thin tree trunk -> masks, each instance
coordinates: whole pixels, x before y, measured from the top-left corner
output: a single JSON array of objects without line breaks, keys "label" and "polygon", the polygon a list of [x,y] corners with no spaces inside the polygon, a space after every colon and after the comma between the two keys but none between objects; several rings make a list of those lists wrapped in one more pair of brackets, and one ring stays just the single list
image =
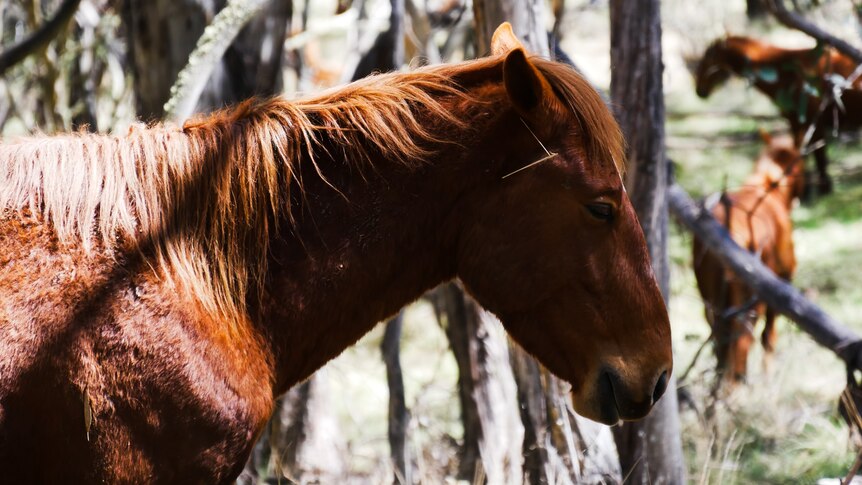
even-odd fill
[{"label": "thin tree trunk", "polygon": [[69,86],[69,104],[72,110],[72,130],[77,131],[85,128],[89,131],[94,132],[98,131],[96,107],[97,88],[104,69],[104,63],[95,54],[95,44],[96,40],[95,31],[99,20],[93,6],[85,1],[82,6],[82,13],[92,12],[93,15],[82,15],[72,28],[72,35],[79,40],[80,48],[72,63]]},{"label": "thin tree trunk", "polygon": [[509,361],[509,354],[503,329],[493,316],[484,311],[454,283],[446,283],[427,295],[435,309],[437,317],[447,336],[459,369],[459,398],[464,429],[464,439],[459,455],[460,461],[459,476],[474,483],[484,483],[483,478],[490,484],[521,484],[521,445],[524,430],[517,411],[516,387]]},{"label": "thin tree trunk", "polygon": [[[660,0],[644,0],[637,2],[610,0],[612,66],[611,97],[617,109],[617,116],[628,143],[628,168],[626,186],[644,231],[657,280],[666,300],[669,294],[669,269],[667,249],[668,225],[667,199],[668,171],[665,155],[664,104],[662,85],[662,70]],[[614,430],[623,476],[628,476],[628,484],[682,484],[685,479],[675,381],[672,375],[668,391],[645,420],[618,426]]]},{"label": "thin tree trunk", "polygon": [[268,474],[278,480],[286,478],[293,483],[337,483],[343,477],[344,471],[342,460],[343,445],[339,439],[338,424],[331,411],[330,404],[330,392],[325,370],[319,370],[307,381],[294,387],[281,397],[276,407],[276,411],[270,421],[269,442],[271,451]]},{"label": "thin tree trunk", "polygon": [[408,429],[409,421],[409,413],[406,406],[406,400],[400,358],[400,346],[403,324],[403,312],[387,323],[383,339],[381,343],[381,351],[386,369],[389,395],[388,440],[389,440],[391,457],[395,471],[395,484],[409,485],[413,483],[411,457],[409,451]]}]

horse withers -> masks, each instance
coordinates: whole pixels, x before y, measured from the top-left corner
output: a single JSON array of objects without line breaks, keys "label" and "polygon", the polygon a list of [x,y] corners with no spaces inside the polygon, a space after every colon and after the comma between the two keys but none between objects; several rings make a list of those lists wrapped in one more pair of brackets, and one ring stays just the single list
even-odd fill
[{"label": "horse withers", "polygon": [[238,475],[278,396],[339,354],[379,322],[441,282],[457,277],[482,305],[497,314],[514,339],[572,387],[575,410],[607,424],[644,417],[665,389],[672,365],[669,317],[650,267],[643,234],[622,185],[623,141],[618,127],[599,95],[570,67],[527,55],[506,25],[495,34],[493,55],[481,60],[374,76],[311,98],[251,100],[182,126],[135,127],[123,136],[76,134],[5,141],[0,146],[0,463],[7,481],[228,483]]},{"label": "horse withers", "polygon": [[[760,132],[766,145],[756,162],[753,172],[738,190],[723,195],[721,201],[716,201],[711,211],[716,220],[725,226],[736,244],[755,254],[778,276],[789,281],[794,273],[796,266],[792,235],[791,207],[804,191],[803,160],[791,136],[772,137],[765,132]],[[761,339],[767,361],[774,350],[777,336],[775,326],[776,311],[758,300],[750,288],[727,268],[695,236],[693,242],[693,264],[698,287],[704,303],[707,321],[711,326],[718,371],[730,383],[742,381],[746,377],[748,352],[754,339],[754,328],[760,317],[766,317]]]},{"label": "horse withers", "polygon": [[716,40],[705,52],[696,71],[696,90],[699,97],[706,98],[732,74],[747,78],[755,88],[770,98],[789,124],[797,146],[801,148],[806,138],[815,155],[818,177],[816,185],[818,193],[825,194],[832,192],[832,182],[827,172],[828,159],[825,141],[830,130],[854,130],[862,127],[862,78],[858,77],[842,90],[837,102],[831,98],[834,86],[848,82],[858,66],[852,59],[831,47],[819,46],[812,49],[785,49],[751,38],[738,35]]}]

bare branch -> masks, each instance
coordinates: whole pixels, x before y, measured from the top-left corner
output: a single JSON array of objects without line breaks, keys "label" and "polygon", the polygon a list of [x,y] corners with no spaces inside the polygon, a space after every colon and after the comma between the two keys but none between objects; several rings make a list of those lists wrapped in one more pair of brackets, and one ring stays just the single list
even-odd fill
[{"label": "bare branch", "polygon": [[767,7],[777,20],[788,27],[798,30],[822,42],[832,46],[858,63],[862,64],[862,51],[845,41],[836,37],[829,33],[795,13],[789,11],[782,0],[766,0],[765,3]]},{"label": "bare branch", "polygon": [[670,210],[684,226],[697,235],[715,256],[753,290],[761,300],[795,322],[800,329],[807,333],[819,344],[831,350],[851,365],[856,357],[849,350],[858,346],[860,336],[844,325],[835,320],[815,304],[804,297],[799,290],[779,278],[761,262],[759,258],[738,246],[720,223],[713,218],[710,212],[698,206],[680,186],[673,184],[668,191],[668,199]]},{"label": "bare branch", "polygon": [[73,16],[82,0],[64,0],[58,9],[54,17],[45,23],[37,30],[29,35],[27,38],[6,50],[0,53],[0,75],[2,75],[10,68],[23,60],[30,55],[44,48],[58,35]]}]

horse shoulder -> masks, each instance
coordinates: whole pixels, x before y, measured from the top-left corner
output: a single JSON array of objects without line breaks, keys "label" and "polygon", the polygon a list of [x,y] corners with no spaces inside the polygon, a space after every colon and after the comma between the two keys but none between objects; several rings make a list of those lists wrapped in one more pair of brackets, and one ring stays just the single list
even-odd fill
[{"label": "horse shoulder", "polygon": [[[253,337],[230,331],[227,324],[202,317],[193,304],[142,263],[135,265],[122,257],[60,244],[42,224],[0,219],[0,363],[0,468],[19,470],[22,479],[72,477],[88,481],[200,481],[213,483],[238,473],[257,434],[272,410],[270,357]],[[68,458],[56,467],[31,461],[45,455],[40,450]]]}]

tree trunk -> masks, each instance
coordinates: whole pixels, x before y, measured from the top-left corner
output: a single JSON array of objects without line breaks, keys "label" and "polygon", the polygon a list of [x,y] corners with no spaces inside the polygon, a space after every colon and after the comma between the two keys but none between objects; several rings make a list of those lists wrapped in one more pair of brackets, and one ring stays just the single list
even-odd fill
[{"label": "tree trunk", "polygon": [[344,468],[341,459],[344,447],[339,439],[338,424],[331,411],[329,386],[325,370],[319,370],[312,378],[290,390],[280,398],[269,424],[269,441],[271,452],[267,473],[278,480],[284,478],[294,483],[337,483],[343,478]]},{"label": "tree trunk", "polygon": [[509,354],[503,329],[493,316],[484,311],[454,283],[448,283],[439,287],[428,295],[448,339],[459,369],[459,396],[464,433],[463,444],[459,454],[460,461],[459,476],[473,483],[483,483],[482,476],[491,484],[520,484],[522,476],[520,444],[523,440],[523,428],[516,407],[516,387],[509,361]]},{"label": "tree trunk", "polygon": [[[179,72],[186,64],[202,33],[218,11],[226,5],[227,0],[125,0],[122,13],[128,40],[128,53],[134,78],[134,87],[138,117],[150,120],[161,119],[164,114],[164,106]],[[280,74],[283,45],[292,10],[292,1],[272,0],[266,8],[242,31],[224,57],[215,68],[198,102],[197,112],[206,112],[246,98],[253,95],[271,95],[281,90]]]},{"label": "tree trunk", "polygon": [[[524,476],[530,484],[563,483],[596,483],[606,480],[621,481],[615,462],[595,460],[592,455],[608,458],[609,454],[591,449],[589,456],[585,451],[594,443],[611,443],[608,431],[604,429],[604,440],[598,440],[602,427],[580,429],[570,405],[567,386],[541,366],[520,347],[513,345],[509,348],[514,375],[518,388],[518,400],[524,431],[523,453],[524,457]],[[477,51],[489,52],[491,36],[498,25],[504,21],[512,23],[513,29],[529,51],[544,57],[551,57],[544,15],[545,2],[539,0],[519,1],[514,0],[492,1],[474,0],[473,6],[477,28]]]},{"label": "tree trunk", "polygon": [[508,21],[512,24],[514,32],[522,42],[529,52],[545,58],[550,58],[550,52],[548,44],[544,10],[546,2],[533,0],[474,0],[473,4],[476,30],[476,45],[479,56],[489,54],[491,37],[498,26],[504,21]]},{"label": "tree trunk", "polygon": [[381,351],[386,369],[389,394],[388,438],[390,446],[390,453],[395,472],[394,484],[412,485],[412,465],[409,450],[408,432],[409,414],[406,405],[405,391],[400,360],[400,346],[403,324],[403,312],[387,323],[383,339],[381,343]]},{"label": "tree trunk", "polygon": [[90,12],[95,13],[94,7],[87,2],[82,3],[82,14],[72,27],[72,36],[79,40],[80,46],[78,52],[72,60],[69,84],[69,105],[72,111],[72,131],[78,131],[85,129],[91,132],[99,131],[96,114],[96,101],[98,84],[105,65],[95,54],[96,31],[98,19],[97,15],[85,15]]},{"label": "tree trunk", "polygon": [[[224,0],[126,0],[123,5],[123,20],[126,28],[129,62],[133,75],[137,115],[146,120],[157,120],[163,117],[165,104],[169,98],[171,86],[176,79],[179,72],[186,64],[190,54],[206,26],[224,5]],[[218,90],[210,83],[210,90]]]},{"label": "tree trunk", "polygon": [[[611,84],[611,97],[617,109],[617,117],[628,143],[628,168],[626,186],[644,231],[657,280],[666,300],[669,294],[669,267],[667,250],[668,224],[667,200],[668,168],[665,156],[664,105],[662,86],[662,72],[660,0],[645,0],[638,2],[610,0],[611,28],[611,61],[613,68]],[[623,474],[631,484],[680,484],[684,482],[684,463],[682,455],[675,376],[671,376],[668,391],[647,418],[639,422],[622,424],[614,429]]]}]

